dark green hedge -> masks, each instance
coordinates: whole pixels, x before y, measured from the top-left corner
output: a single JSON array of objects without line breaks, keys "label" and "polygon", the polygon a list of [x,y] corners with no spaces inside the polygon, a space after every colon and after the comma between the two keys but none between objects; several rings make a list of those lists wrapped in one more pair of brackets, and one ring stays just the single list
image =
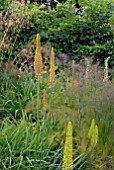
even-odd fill
[{"label": "dark green hedge", "polygon": [[110,23],[112,14],[112,9],[110,5],[110,9],[108,5],[109,4],[93,3],[89,4],[79,12],[78,10],[78,16],[76,10],[72,5],[68,4],[64,4],[66,5],[59,4],[55,10],[49,10],[41,14],[40,19],[39,18],[35,20],[35,23],[37,23],[37,32],[40,33],[43,42],[50,41],[55,48],[57,52],[64,52],[68,54],[71,58],[76,60],[78,61],[85,56],[91,56],[94,60],[95,61],[100,61],[102,64],[109,55],[111,57],[110,66],[114,65],[114,33],[111,27]]},{"label": "dark green hedge", "polygon": [[[114,5],[112,0],[94,1],[94,0],[90,2],[86,0],[84,0],[82,4],[80,0],[80,3],[83,8],[79,10],[74,7],[73,3],[68,2],[64,4],[59,3],[55,9],[51,10],[50,8],[46,8],[42,6],[38,7],[38,5],[28,5],[26,8],[26,14],[28,15],[29,23],[27,20],[21,29],[18,34],[12,34],[12,36],[15,36],[16,42],[11,42],[13,48],[11,49],[10,58],[15,56],[15,51],[20,50],[24,44],[25,48],[27,42],[32,44],[31,40],[36,37],[36,33],[40,33],[42,44],[46,44],[46,43],[50,42],[55,49],[56,53],[64,52],[64,53],[68,54],[71,59],[78,61],[84,57],[84,56],[88,56],[92,57],[95,62],[100,61],[102,65],[107,57],[110,56],[110,62],[109,60],[110,67],[114,66],[114,29],[113,31],[114,23]],[[21,5],[18,13],[21,19],[21,13],[23,13],[23,9],[21,10]],[[10,29],[8,36],[10,36],[12,31]],[[14,30],[15,25],[10,28]],[[2,51],[2,52],[5,57],[5,51]]]}]

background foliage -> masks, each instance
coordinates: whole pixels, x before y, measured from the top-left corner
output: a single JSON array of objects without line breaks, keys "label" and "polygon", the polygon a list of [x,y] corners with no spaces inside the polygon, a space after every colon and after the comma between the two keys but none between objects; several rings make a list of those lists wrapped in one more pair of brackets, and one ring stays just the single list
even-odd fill
[{"label": "background foliage", "polygon": [[[41,39],[44,45],[50,42],[55,49],[58,54],[62,52],[68,54],[70,59],[74,59],[77,61],[81,60],[85,56],[91,56],[94,61],[101,61],[101,65],[108,56],[112,58],[109,60],[111,68],[114,64],[114,32],[113,27],[114,6],[113,1],[109,0],[99,1],[88,1],[84,0],[79,2],[83,9],[76,9],[73,4],[74,2],[70,3],[69,1],[63,4],[59,3],[55,9],[51,10],[50,7],[42,6],[38,7],[38,4],[25,5],[15,1],[8,6],[8,11],[5,12],[1,11],[1,36],[0,36],[2,44],[1,45],[1,50],[0,50],[4,60],[8,60],[8,56],[13,59],[16,56],[15,51],[19,50],[25,47],[25,45],[29,42],[32,46],[31,41],[38,32],[41,36]],[[7,25],[4,24],[7,23]]]}]

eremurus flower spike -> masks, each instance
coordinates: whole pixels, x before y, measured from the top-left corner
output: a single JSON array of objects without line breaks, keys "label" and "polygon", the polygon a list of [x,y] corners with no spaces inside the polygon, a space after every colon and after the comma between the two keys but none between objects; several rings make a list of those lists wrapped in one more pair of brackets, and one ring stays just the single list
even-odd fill
[{"label": "eremurus flower spike", "polygon": [[94,132],[91,139],[91,146],[94,148],[96,145],[98,141],[98,126],[96,124],[95,127]]},{"label": "eremurus flower spike", "polygon": [[55,83],[55,71],[54,58],[55,57],[54,54],[54,48],[52,48],[51,51],[50,64],[50,78],[49,82],[50,84],[50,88],[53,88]]},{"label": "eremurus flower spike", "polygon": [[93,134],[95,126],[95,120],[93,119],[91,123],[91,124],[88,134],[88,138],[91,139],[91,137]]},{"label": "eremurus flower spike", "polygon": [[95,123],[95,122],[94,118],[91,123],[90,130],[89,128],[88,138],[89,138],[91,142],[91,146],[93,149],[96,145],[98,141],[98,127]]},{"label": "eremurus flower spike", "polygon": [[48,110],[48,106],[47,97],[47,93],[45,88],[43,91],[43,100],[44,106],[43,106],[45,114]]},{"label": "eremurus flower spike", "polygon": [[37,76],[38,76],[38,81],[41,77],[42,79],[42,73],[43,65],[41,52],[40,47],[40,38],[39,34],[37,34],[36,39],[36,48],[34,62],[34,71]]},{"label": "eremurus flower spike", "polygon": [[72,158],[73,148],[72,144],[73,146],[72,141],[72,124],[70,121],[68,124],[67,130],[65,143],[64,150],[63,162],[62,166],[62,170],[72,170],[73,168],[73,162]]}]

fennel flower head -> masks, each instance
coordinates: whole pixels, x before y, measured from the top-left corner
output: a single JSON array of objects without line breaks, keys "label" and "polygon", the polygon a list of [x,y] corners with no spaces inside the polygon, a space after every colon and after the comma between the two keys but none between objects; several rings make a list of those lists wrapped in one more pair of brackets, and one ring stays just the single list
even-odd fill
[{"label": "fennel flower head", "polygon": [[40,38],[39,34],[37,34],[36,39],[36,48],[34,62],[34,71],[36,75],[37,77],[38,75],[38,81],[41,77],[42,79],[42,73],[43,65],[41,52],[40,45]]},{"label": "fennel flower head", "polygon": [[72,123],[70,122],[69,121],[66,134],[66,138],[64,148],[64,154],[63,159],[62,170],[72,170],[73,168],[73,162],[72,158],[73,148],[72,144],[73,146],[72,141]]}]

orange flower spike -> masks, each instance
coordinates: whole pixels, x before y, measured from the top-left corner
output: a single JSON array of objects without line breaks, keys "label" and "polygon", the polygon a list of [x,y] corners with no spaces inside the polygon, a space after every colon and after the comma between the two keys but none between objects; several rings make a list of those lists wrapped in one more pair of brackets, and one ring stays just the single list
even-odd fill
[{"label": "orange flower spike", "polygon": [[54,49],[53,47],[51,51],[50,64],[50,81],[49,79],[50,84],[50,88],[54,88],[53,87],[55,83],[55,71],[54,58]]},{"label": "orange flower spike", "polygon": [[47,112],[48,110],[48,106],[47,97],[47,93],[45,89],[43,90],[43,94],[44,106],[44,112]]},{"label": "orange flower spike", "polygon": [[38,79],[42,78],[42,73],[43,65],[41,52],[40,45],[40,38],[39,34],[37,34],[36,39],[36,48],[34,62],[34,71],[35,73],[38,77]]}]

